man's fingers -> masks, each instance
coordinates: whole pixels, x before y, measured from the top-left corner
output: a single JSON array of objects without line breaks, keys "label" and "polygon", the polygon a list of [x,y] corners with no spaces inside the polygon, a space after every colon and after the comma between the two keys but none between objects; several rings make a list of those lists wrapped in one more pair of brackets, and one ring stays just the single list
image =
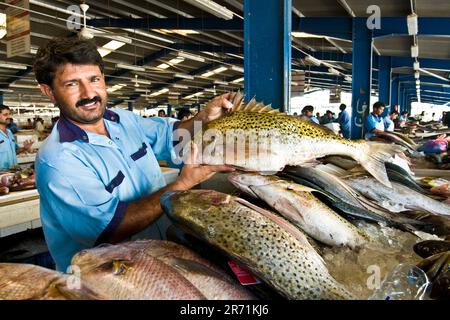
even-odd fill
[{"label": "man's fingers", "polygon": [[211,171],[216,172],[222,171],[227,172],[233,171],[237,170],[233,167],[224,165],[206,165],[204,167]]},{"label": "man's fingers", "polygon": [[196,163],[196,161],[198,153],[198,148],[196,144],[192,142],[190,142],[190,149],[187,156],[186,160],[185,165],[194,166]]}]

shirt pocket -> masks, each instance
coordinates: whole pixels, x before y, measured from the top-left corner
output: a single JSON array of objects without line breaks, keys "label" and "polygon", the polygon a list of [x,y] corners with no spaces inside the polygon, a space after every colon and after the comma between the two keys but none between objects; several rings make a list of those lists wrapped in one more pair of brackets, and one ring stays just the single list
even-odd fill
[{"label": "shirt pocket", "polygon": [[112,193],[114,189],[120,185],[123,181],[125,177],[123,173],[119,169],[119,171],[115,177],[111,180],[109,184],[105,186],[105,189],[110,193]]},{"label": "shirt pocket", "polygon": [[147,154],[147,148],[148,148],[146,144],[144,143],[142,143],[142,146],[135,152],[131,155],[131,158],[135,161],[136,161],[143,157]]}]

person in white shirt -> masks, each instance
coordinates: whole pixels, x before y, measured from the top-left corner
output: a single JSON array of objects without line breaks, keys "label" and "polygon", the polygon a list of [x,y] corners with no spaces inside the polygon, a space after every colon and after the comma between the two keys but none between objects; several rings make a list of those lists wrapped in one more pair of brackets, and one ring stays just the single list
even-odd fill
[{"label": "person in white shirt", "polygon": [[384,118],[385,131],[392,132],[394,131],[395,126],[394,122],[397,118],[398,116],[398,112],[394,111]]}]

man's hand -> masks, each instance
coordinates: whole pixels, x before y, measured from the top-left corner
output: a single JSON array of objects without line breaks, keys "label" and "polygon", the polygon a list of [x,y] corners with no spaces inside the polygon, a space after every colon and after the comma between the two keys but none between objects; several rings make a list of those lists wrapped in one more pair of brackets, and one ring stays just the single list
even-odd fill
[{"label": "man's hand", "polygon": [[32,153],[31,152],[31,146],[33,145],[33,141],[31,140],[27,140],[23,142],[23,147],[19,148],[16,150],[16,154],[20,154],[26,152]]},{"label": "man's hand", "polygon": [[207,180],[213,176],[216,172],[225,171],[232,171],[236,170],[232,167],[224,165],[199,165],[195,163],[195,159],[197,159],[198,147],[193,143],[191,143],[191,152],[190,152],[183,168],[180,175],[175,183],[177,189],[184,190],[188,190],[200,183]]},{"label": "man's hand", "polygon": [[23,147],[26,151],[31,153],[31,146],[32,146],[34,142],[31,140],[27,140],[23,142]]},{"label": "man's hand", "polygon": [[214,120],[219,118],[228,112],[233,106],[232,101],[241,93],[234,93],[230,92],[216,97],[211,100],[200,113],[199,116],[205,124]]}]

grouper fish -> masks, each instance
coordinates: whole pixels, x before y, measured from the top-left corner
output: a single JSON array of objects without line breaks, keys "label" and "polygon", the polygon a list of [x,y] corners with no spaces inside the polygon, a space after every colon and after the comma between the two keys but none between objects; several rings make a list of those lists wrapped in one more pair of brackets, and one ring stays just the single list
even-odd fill
[{"label": "grouper fish", "polygon": [[192,235],[206,242],[246,267],[257,276],[288,299],[352,299],[352,295],[330,275],[321,257],[313,248],[300,230],[276,214],[257,207],[240,198],[211,190],[167,191],[161,198],[161,205],[171,220]]},{"label": "grouper fish", "polygon": [[347,246],[351,248],[356,248],[366,243],[367,237],[353,225],[332,210],[318,199],[314,194],[320,193],[318,191],[292,182],[279,179],[273,176],[264,176],[254,173],[241,173],[235,172],[228,175],[228,180],[240,190],[252,196],[260,199],[264,201],[288,220],[297,226],[314,239],[326,244],[333,246]]},{"label": "grouper fish", "polygon": [[276,110],[257,102],[253,99],[243,105],[243,95],[238,93],[232,98],[234,106],[231,112],[205,125],[201,131],[194,136],[194,141],[202,151],[196,159],[197,163],[216,165],[230,165],[246,170],[272,174],[282,170],[286,165],[298,166],[317,158],[329,155],[339,155],[348,156],[354,159],[379,181],[388,187],[392,186],[385,171],[384,163],[395,154],[403,150],[400,146],[361,140],[351,140],[342,138],[336,135],[330,130],[311,121],[302,119],[281,113]]}]

